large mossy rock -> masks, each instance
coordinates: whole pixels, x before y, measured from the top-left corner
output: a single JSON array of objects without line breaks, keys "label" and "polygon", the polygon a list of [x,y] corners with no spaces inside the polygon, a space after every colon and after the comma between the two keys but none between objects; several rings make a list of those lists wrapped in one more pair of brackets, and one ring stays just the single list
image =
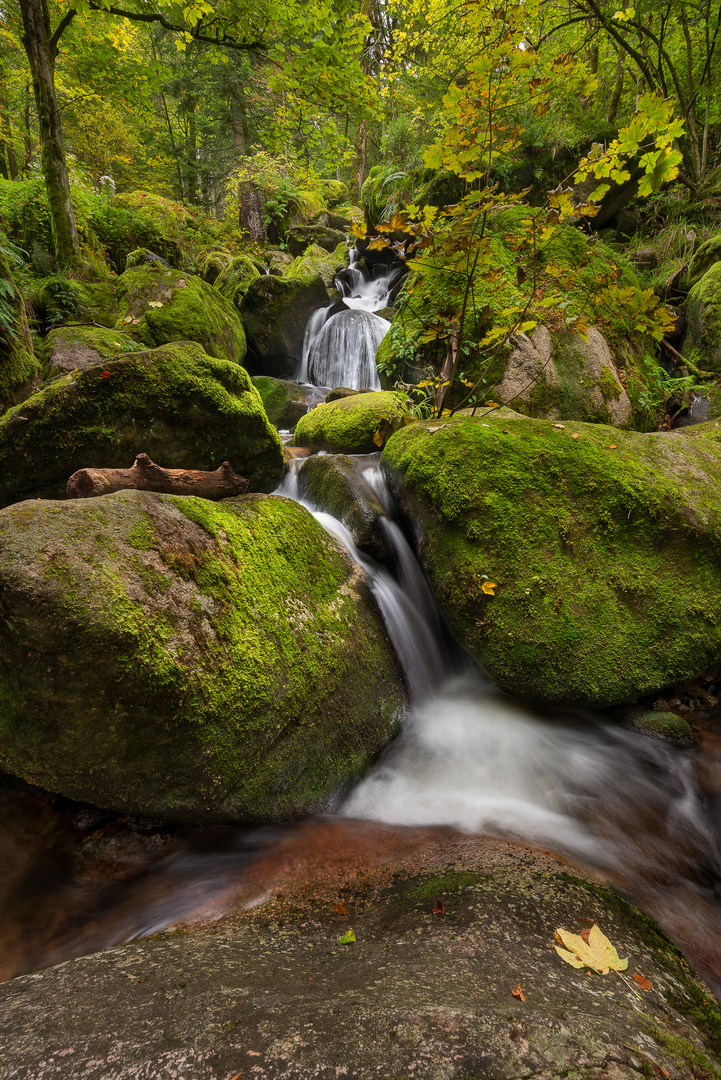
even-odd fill
[{"label": "large mossy rock", "polygon": [[386,511],[380,501],[376,492],[347,455],[324,455],[310,456],[300,467],[298,473],[298,490],[301,498],[338,519],[349,529],[358,548],[382,563],[387,561],[388,553],[385,535],[381,522],[387,517]]},{"label": "large mossy rock", "polygon": [[[422,849],[418,858],[394,854],[410,844],[398,831],[348,823],[344,830],[331,824],[293,833],[277,857],[240,880],[239,893],[251,900],[276,886],[273,900],[206,926],[182,928],[28,974],[0,985],[0,1030],[9,1076],[24,1080],[77,1080],[81,1077],[134,1080],[139,1077],[222,1080],[317,1080],[340,1077],[356,1080],[643,1080],[713,1080],[721,1074],[721,1014],[717,1001],[656,924],[618,896],[572,872],[561,859],[494,840],[454,836],[451,850]],[[555,928],[580,933],[594,920],[630,966],[623,978],[574,970],[553,951]],[[86,940],[102,942],[103,914],[86,932]],[[636,992],[631,973],[645,977],[652,989]],[[351,927],[355,943],[339,946],[338,940]],[[339,896],[350,915],[340,915],[334,903]],[[511,997],[520,982],[525,1000]],[[443,899],[446,916],[432,914]],[[192,855],[182,869],[192,873]]]},{"label": "large mossy rock", "polygon": [[119,315],[114,329],[128,333],[151,348],[178,341],[194,341],[201,345],[210,356],[242,363],[246,353],[246,343],[243,325],[233,304],[217,290],[198,277],[150,263],[145,263],[127,270],[117,281]]},{"label": "large mossy rock", "polygon": [[687,329],[683,344],[683,353],[688,355],[696,351],[699,366],[713,371],[721,371],[721,262],[716,262],[710,268],[692,288],[686,300],[685,309],[687,320]]},{"label": "large mossy rock", "polygon": [[282,379],[292,377],[302,358],[303,342],[306,325],[311,313],[328,302],[328,293],[321,277],[291,279],[265,275],[251,282],[242,300],[240,310],[247,333],[248,347],[246,366],[254,375],[266,375]]},{"label": "large mossy rock", "polygon": [[145,351],[146,347],[124,333],[96,326],[61,326],[50,331],[44,342],[48,378],[87,368],[132,352]]},{"label": "large mossy rock", "polygon": [[382,447],[393,432],[409,421],[407,406],[404,396],[392,391],[363,393],[341,398],[317,407],[304,415],[298,422],[294,438],[295,445],[342,454],[359,454],[375,452]]},{"label": "large mossy rock", "polygon": [[315,276],[320,276],[328,288],[333,288],[336,274],[345,267],[345,261],[336,251],[328,252],[316,244],[312,244],[301,254],[296,257],[283,273],[283,277],[290,280],[311,281]]},{"label": "large mossy rock", "polygon": [[292,227],[288,232],[287,243],[288,249],[294,257],[302,255],[312,244],[329,252],[333,252],[338,245],[345,242],[346,238],[345,232],[334,228],[318,225],[300,225]]},{"label": "large mossy rock", "polygon": [[54,380],[0,419],[0,503],[4,505],[30,497],[62,497],[69,475],[82,467],[129,467],[138,453],[145,452],[160,465],[178,468],[215,469],[225,460],[250,481],[251,490],[271,490],[281,479],[284,467],[279,437],[270,424],[246,371],[237,364],[209,357],[198,344],[181,341],[156,350],[128,355]]},{"label": "large mossy rock", "polygon": [[[232,258],[226,266],[221,269],[213,284],[224,296],[239,308],[250,282],[261,276],[255,263],[248,255],[241,255]],[[207,259],[204,270],[208,265]]]},{"label": "large mossy rock", "polygon": [[12,275],[7,257],[0,251],[0,276],[2,311],[0,330],[0,413],[16,402],[24,400],[37,388],[41,380],[40,364],[35,354],[23,297]]},{"label": "large mossy rock", "polygon": [[363,574],[300,504],[274,496],[246,496],[219,503],[126,490],[97,499],[22,503],[0,512],[0,603],[5,627],[0,644],[0,768],[49,790],[108,808],[172,821],[279,821],[318,811],[368,764],[397,730],[406,701],[402,675]]},{"label": "large mossy rock", "polygon": [[299,419],[310,409],[324,400],[323,391],[289,381],[277,379],[267,376],[253,376],[250,381],[258,392],[269,420],[278,429],[287,430],[294,429]]},{"label": "large mossy rock", "polygon": [[604,426],[487,416],[417,423],[393,435],[385,449],[382,463],[415,526],[420,555],[437,599],[457,639],[503,690],[534,702],[602,707],[628,701],[718,668],[721,645],[721,444],[704,438],[690,439],[681,433],[647,434],[621,432]]},{"label": "large mossy rock", "polygon": [[701,280],[711,267],[721,261],[721,233],[717,233],[701,244],[694,253],[687,271],[679,280],[678,285],[680,289],[688,291]]},{"label": "large mossy rock", "polygon": [[502,405],[509,404],[520,412],[536,417],[577,420],[604,423],[623,428],[628,426],[632,416],[632,407],[629,397],[619,380],[607,342],[598,329],[590,328],[585,336],[566,334],[556,342],[547,328],[539,325],[530,336],[518,333],[501,381],[491,392],[491,396]]}]

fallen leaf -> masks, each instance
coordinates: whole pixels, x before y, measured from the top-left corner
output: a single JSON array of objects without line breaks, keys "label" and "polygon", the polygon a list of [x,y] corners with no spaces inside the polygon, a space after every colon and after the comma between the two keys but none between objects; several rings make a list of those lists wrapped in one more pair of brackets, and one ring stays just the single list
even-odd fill
[{"label": "fallen leaf", "polygon": [[507,434],[509,434],[509,431],[506,429],[502,429],[502,433]]},{"label": "fallen leaf", "polygon": [[579,434],[577,433],[573,433],[571,438],[575,440],[579,438]]},{"label": "fallen leaf", "polygon": [[525,1002],[525,994],[520,984],[518,984],[516,988],[510,992],[513,996],[523,1002]]},{"label": "fallen leaf", "polygon": [[617,448],[617,444],[610,444],[608,448],[611,449],[615,449]]},{"label": "fallen leaf", "polygon": [[497,586],[496,583],[488,582],[484,582],[481,587],[483,593],[489,595],[494,596],[495,594],[494,590]]},{"label": "fallen leaf", "polygon": [[384,444],[384,439],[379,429],[377,429],[374,434],[373,439],[374,444],[382,448]]},{"label": "fallen leaf", "polygon": [[555,428],[559,428],[557,429],[565,430],[565,426],[563,424],[557,423],[552,426]]},{"label": "fallen leaf", "polygon": [[133,317],[132,315],[128,315],[123,319],[123,323],[126,324],[132,322]]},{"label": "fallen leaf", "polygon": [[652,990],[652,984],[649,979],[639,974],[635,973],[631,975],[633,979],[640,989],[645,990]]},{"label": "fallen leaf", "polygon": [[587,943],[581,935],[572,934],[562,929],[557,929],[556,934],[560,938],[565,948],[554,946],[555,950],[564,961],[576,968],[585,967],[605,975],[609,970],[622,971],[628,968],[628,958],[620,959],[615,948],[595,924],[590,929]]},{"label": "fallen leaf", "polygon": [[444,915],[446,910],[444,902],[440,898],[436,898],[436,905],[433,910],[433,915]]},{"label": "fallen leaf", "polygon": [[161,301],[150,301],[148,305],[149,307],[154,308],[162,308],[163,305]]},{"label": "fallen leaf", "polygon": [[105,370],[101,373],[101,377],[106,378],[111,377],[111,372],[107,370]]},{"label": "fallen leaf", "polygon": [[339,938],[339,943],[343,944],[356,943],[356,938],[354,932],[351,930],[349,930]]},{"label": "fallen leaf", "polygon": [[340,902],[334,908],[335,912],[339,914],[344,916],[348,916],[349,912],[345,904]]}]

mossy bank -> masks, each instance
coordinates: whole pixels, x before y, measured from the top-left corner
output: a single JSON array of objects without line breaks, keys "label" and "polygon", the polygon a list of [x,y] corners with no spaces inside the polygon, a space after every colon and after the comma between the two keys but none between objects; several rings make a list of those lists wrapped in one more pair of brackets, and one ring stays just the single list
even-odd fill
[{"label": "mossy bank", "polygon": [[217,504],[194,498],[122,492],[90,500],[20,503],[0,513],[0,608],[6,630],[0,644],[0,768],[46,789],[109,808],[175,821],[278,821],[320,810],[347,783],[359,775],[396,731],[406,700],[398,665],[362,572],[335,544],[302,506],[276,496],[247,496]]},{"label": "mossy bank", "polygon": [[394,434],[384,450],[383,466],[415,527],[419,552],[437,598],[456,637],[503,690],[532,701],[601,707],[628,701],[717,667],[721,637],[721,445],[705,438],[688,439],[681,433],[648,434],[626,433],[600,425],[515,418],[505,410],[503,415],[417,423]]}]

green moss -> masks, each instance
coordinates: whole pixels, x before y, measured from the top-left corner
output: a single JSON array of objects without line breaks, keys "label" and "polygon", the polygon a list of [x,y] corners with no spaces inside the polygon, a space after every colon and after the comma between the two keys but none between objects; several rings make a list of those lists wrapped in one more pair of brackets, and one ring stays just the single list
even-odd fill
[{"label": "green moss", "polygon": [[610,370],[606,367],[603,367],[599,380],[599,386],[606,401],[611,400],[618,400],[621,393],[621,389],[617,381]]},{"label": "green moss", "polygon": [[28,396],[40,381],[40,365],[35,355],[22,295],[13,278],[6,256],[0,251],[0,410]]},{"label": "green moss", "polygon": [[317,276],[321,277],[327,286],[332,286],[336,274],[343,265],[343,259],[339,260],[335,253],[326,251],[314,243],[307,248],[303,254],[296,257],[283,273],[283,278],[291,280],[310,281]]},{"label": "green moss", "polygon": [[63,495],[68,477],[82,467],[129,467],[141,449],[160,465],[182,468],[215,469],[225,460],[249,479],[253,489],[271,489],[282,476],[283,460],[278,434],[270,425],[245,370],[228,361],[211,358],[194,342],[171,343],[155,351],[128,355],[56,379],[0,420],[0,499],[5,504],[25,497]]},{"label": "green moss", "polygon": [[692,288],[687,298],[686,307],[688,327],[684,343],[684,351],[688,354],[695,350],[700,354],[702,367],[712,371],[721,371],[721,262],[715,262]]},{"label": "green moss", "polygon": [[245,255],[235,256],[221,271],[214,282],[214,286],[229,300],[238,307],[251,281],[260,276],[259,271],[250,257]]},{"label": "green moss", "polygon": [[[42,574],[45,608],[54,610],[52,627],[39,609],[31,627],[20,619],[0,644],[0,761],[18,775],[32,775],[50,789],[107,806],[171,818],[277,820],[318,809],[340,786],[358,775],[396,729],[404,699],[395,658],[371,598],[353,582],[349,565],[310,514],[294,502],[257,495],[215,504],[203,500],[124,491],[102,499],[110,543],[97,545],[93,499],[62,503],[61,516],[47,516],[48,504],[35,503],[22,531],[14,527],[14,506],[0,516],[6,562],[5,603],[22,607]],[[44,654],[16,663],[44,625],[64,657],[59,674],[69,688],[60,705]],[[49,576],[39,554],[53,536],[55,560]]]},{"label": "green moss", "polygon": [[721,260],[721,233],[717,233],[701,244],[693,254],[688,270],[679,283],[680,288],[687,291],[692,289],[703,277],[713,265]]},{"label": "green moss", "polygon": [[[418,423],[395,433],[386,446],[383,462],[402,481],[402,493],[425,538],[421,554],[435,592],[457,638],[502,689],[530,700],[603,706],[627,701],[691,678],[714,664],[721,641],[721,560],[715,538],[721,519],[721,446],[709,440],[688,440],[680,435],[644,435],[573,422],[556,429],[549,421],[487,417]],[[497,583],[494,596],[482,592],[486,580]]]},{"label": "green moss", "polygon": [[382,446],[392,433],[409,420],[407,405],[404,395],[388,391],[355,395],[318,406],[299,419],[294,436],[295,445],[347,454],[372,452]]},{"label": "green moss", "polygon": [[177,341],[194,341],[201,345],[209,355],[241,363],[246,353],[245,336],[242,323],[233,304],[212,287],[195,276],[153,265],[144,264],[127,270],[117,281],[119,316],[115,328],[129,333],[150,347]]}]

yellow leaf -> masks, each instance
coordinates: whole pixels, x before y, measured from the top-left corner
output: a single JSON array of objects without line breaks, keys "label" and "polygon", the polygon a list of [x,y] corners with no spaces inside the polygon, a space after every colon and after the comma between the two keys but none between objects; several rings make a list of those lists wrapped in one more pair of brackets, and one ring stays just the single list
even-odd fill
[{"label": "yellow leaf", "polygon": [[497,587],[496,583],[488,582],[484,582],[481,587],[483,593],[491,596],[495,595],[495,588]]},{"label": "yellow leaf", "polygon": [[380,447],[383,447],[385,441],[380,429],[376,429],[373,438],[374,444]]},{"label": "yellow leaf", "polygon": [[565,948],[554,946],[555,950],[562,959],[575,968],[586,967],[601,974],[605,974],[612,970],[619,972],[628,969],[628,958],[620,959],[615,948],[595,923],[589,931],[587,943],[581,936],[572,934],[562,929],[557,929],[556,936],[561,939]]}]

